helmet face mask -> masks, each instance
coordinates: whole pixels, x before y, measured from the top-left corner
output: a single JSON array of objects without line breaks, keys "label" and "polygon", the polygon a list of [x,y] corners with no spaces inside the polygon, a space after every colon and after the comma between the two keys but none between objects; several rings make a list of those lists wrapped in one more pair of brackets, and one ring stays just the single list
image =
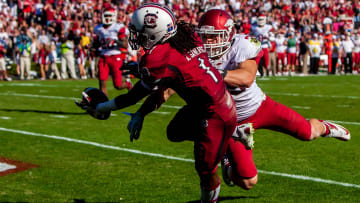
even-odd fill
[{"label": "helmet face mask", "polygon": [[231,16],[225,11],[218,9],[213,9],[208,11],[201,17],[196,31],[199,35],[207,52],[209,57],[213,59],[220,57],[226,53],[230,49],[233,37],[235,32],[234,23]]},{"label": "helmet face mask", "polygon": [[149,37],[147,33],[143,32],[139,32],[132,28],[133,26],[130,25],[130,28],[129,43],[132,48],[132,49],[137,50],[141,47],[144,47],[145,49],[149,49],[155,44],[154,40],[149,39]]},{"label": "helmet face mask", "polygon": [[225,30],[208,30],[210,29],[202,30],[200,29],[198,33],[199,33],[205,49],[207,52],[210,58],[215,58],[223,55],[230,47],[230,45],[229,36]]},{"label": "helmet face mask", "polygon": [[266,23],[266,17],[264,16],[259,16],[257,19],[257,25],[260,26],[264,26]]},{"label": "helmet face mask", "polygon": [[159,4],[153,3],[147,3],[149,4],[144,4],[136,9],[132,17],[129,25],[130,35],[129,39],[129,43],[132,49],[136,50],[140,48],[140,46],[146,49],[151,49],[155,45],[159,43],[163,43],[170,38],[176,34],[176,26],[175,19],[174,15],[171,10],[166,7]]},{"label": "helmet face mask", "polygon": [[117,14],[116,10],[110,7],[108,8],[107,8],[103,11],[102,16],[102,24],[107,25],[111,25],[115,23],[116,23],[117,15]]}]

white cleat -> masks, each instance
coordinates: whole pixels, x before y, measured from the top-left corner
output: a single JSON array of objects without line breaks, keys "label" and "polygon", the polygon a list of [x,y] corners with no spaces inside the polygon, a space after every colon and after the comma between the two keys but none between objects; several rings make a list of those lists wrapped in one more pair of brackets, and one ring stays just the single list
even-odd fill
[{"label": "white cleat", "polygon": [[330,133],[326,135],[323,135],[323,137],[329,137],[336,138],[341,140],[346,141],[350,140],[351,136],[349,131],[347,129],[340,125],[327,121],[322,121],[322,123],[328,127],[330,131]]},{"label": "white cleat", "polygon": [[233,187],[234,185],[233,181],[230,178],[228,174],[228,171],[231,166],[229,160],[225,154],[222,160],[221,160],[222,176],[225,183],[229,186]]},{"label": "white cleat", "polygon": [[233,133],[232,137],[235,141],[239,141],[244,145],[247,150],[253,149],[254,148],[254,144],[255,142],[253,136],[255,132],[255,130],[252,125],[252,123],[245,123],[239,126],[236,126],[234,133]]}]

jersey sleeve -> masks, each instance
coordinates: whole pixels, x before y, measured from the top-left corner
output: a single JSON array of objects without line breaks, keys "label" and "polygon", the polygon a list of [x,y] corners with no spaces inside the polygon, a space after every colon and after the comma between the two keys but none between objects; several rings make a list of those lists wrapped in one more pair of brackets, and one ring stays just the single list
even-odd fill
[{"label": "jersey sleeve", "polygon": [[129,31],[125,26],[123,27],[122,27],[119,29],[118,36],[119,39],[123,39],[127,37],[129,33]]},{"label": "jersey sleeve", "polygon": [[236,63],[240,63],[246,61],[246,60],[256,58],[261,50],[261,43],[255,38],[254,38],[247,36],[242,36],[237,42],[232,45],[235,46],[236,51],[233,53],[235,53],[235,57],[234,58]]},{"label": "jersey sleeve", "polygon": [[162,46],[160,45],[147,52],[144,56],[142,56],[139,66],[139,70],[141,79],[141,83],[145,88],[154,90],[158,89],[158,86],[163,83],[162,82],[165,78],[169,78],[172,77],[171,72],[167,69],[169,56],[166,49],[162,49]]},{"label": "jersey sleeve", "polygon": [[100,37],[100,28],[102,27],[101,23],[100,25],[95,26],[94,30],[94,34],[98,37]]}]

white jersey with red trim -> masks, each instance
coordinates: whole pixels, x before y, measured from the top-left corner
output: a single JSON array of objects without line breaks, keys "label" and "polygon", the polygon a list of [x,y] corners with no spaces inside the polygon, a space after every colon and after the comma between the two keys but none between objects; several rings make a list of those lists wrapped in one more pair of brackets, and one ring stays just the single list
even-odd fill
[{"label": "white jersey with red trim", "polygon": [[276,47],[276,52],[279,53],[285,53],[285,52],[287,48],[288,47],[284,44],[286,40],[286,38],[282,36],[279,37],[275,39]]},{"label": "white jersey with red trim", "polygon": [[[216,60],[211,60],[212,64],[219,70],[232,70],[236,69],[239,64],[249,59],[255,58],[261,50],[261,43],[257,40],[246,35],[240,35],[238,34],[234,36],[234,40],[228,52],[226,53],[220,58]],[[265,97],[265,95],[256,83],[256,79],[249,88],[239,88],[227,87],[233,98],[236,104],[237,116],[238,123],[239,122],[253,115],[257,110],[260,106]]]},{"label": "white jersey with red trim", "polygon": [[354,48],[354,53],[360,53],[360,37],[359,39],[355,39],[354,42],[355,47]]},{"label": "white jersey with red trim", "polygon": [[121,52],[118,44],[117,43],[121,38],[126,37],[129,33],[129,31],[125,25],[121,23],[115,23],[107,27],[102,24],[99,24],[99,25],[95,27],[94,32],[98,37],[101,44],[101,55],[116,55],[121,54]]}]

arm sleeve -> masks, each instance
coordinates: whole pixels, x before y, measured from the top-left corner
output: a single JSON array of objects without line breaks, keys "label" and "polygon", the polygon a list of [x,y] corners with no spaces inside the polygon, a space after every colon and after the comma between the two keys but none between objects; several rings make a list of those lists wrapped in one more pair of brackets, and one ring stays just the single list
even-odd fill
[{"label": "arm sleeve", "polygon": [[138,112],[144,117],[148,114],[156,110],[165,102],[164,95],[164,89],[159,89],[151,94],[145,101],[141,106],[137,112]]},{"label": "arm sleeve", "polygon": [[116,109],[121,109],[135,104],[142,99],[151,93],[151,90],[148,89],[143,86],[141,82],[137,82],[131,90],[126,94],[121,95],[115,98],[114,100],[116,105]]}]

